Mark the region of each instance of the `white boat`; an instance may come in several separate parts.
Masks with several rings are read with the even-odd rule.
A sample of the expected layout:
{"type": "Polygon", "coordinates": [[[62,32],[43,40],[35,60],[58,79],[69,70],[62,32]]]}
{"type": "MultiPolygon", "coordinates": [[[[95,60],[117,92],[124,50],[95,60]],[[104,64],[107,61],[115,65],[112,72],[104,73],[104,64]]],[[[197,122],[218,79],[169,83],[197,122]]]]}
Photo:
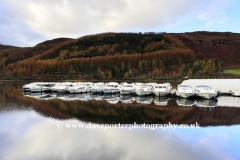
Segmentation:
{"type": "Polygon", "coordinates": [[[145,96],[153,94],[154,86],[157,84],[155,83],[147,83],[143,85],[141,86],[143,87],[140,87],[136,88],[136,94],[139,96],[145,96]]]}
{"type": "Polygon", "coordinates": [[[83,83],[79,83],[73,82],[75,83],[71,82],[60,82],[56,83],[52,88],[51,86],[51,90],[52,94],[54,92],[59,92],[60,90],[60,93],[69,92],[67,91],[62,91],[61,89],[65,88],[69,87],[67,88],[72,87],[79,86],[83,83]]]}
{"type": "Polygon", "coordinates": [[[154,91],[152,92],[156,95],[155,96],[163,97],[164,96],[168,96],[169,95],[171,90],[172,90],[172,85],[171,87],[170,83],[164,83],[162,84],[158,84],[154,86],[154,91]]]}
{"type": "Polygon", "coordinates": [[[145,84],[143,83],[134,83],[135,87],[135,93],[136,95],[136,91],[139,87],[140,88],[145,84]]]}
{"type": "Polygon", "coordinates": [[[68,82],[64,82],[59,85],[54,87],[55,88],[50,88],[53,89],[59,93],[66,93],[70,92],[68,91],[70,87],[75,87],[78,85],[76,83],[68,82]]]}
{"type": "Polygon", "coordinates": [[[31,92],[30,87],[35,86],[40,83],[42,82],[34,82],[32,83],[26,84],[22,86],[22,91],[25,92],[30,92],[30,90],[31,92]]]}
{"type": "Polygon", "coordinates": [[[94,84],[91,82],[85,82],[87,83],[82,83],[82,85],[73,87],[69,87],[68,91],[72,94],[79,93],[86,93],[91,92],[91,90],[94,84]]]}
{"type": "Polygon", "coordinates": [[[112,82],[108,83],[103,89],[103,93],[105,94],[108,94],[119,93],[120,86],[119,85],[117,82],[112,82]]]}
{"type": "Polygon", "coordinates": [[[54,86],[56,83],[52,82],[41,82],[43,83],[38,83],[35,85],[30,86],[31,93],[48,92],[52,91],[51,90],[50,88],[54,86]]]}
{"type": "Polygon", "coordinates": [[[240,89],[237,89],[233,94],[233,96],[238,97],[240,97],[240,89]]]}
{"type": "Polygon", "coordinates": [[[132,83],[133,84],[124,83],[121,88],[120,90],[120,94],[125,95],[127,95],[135,93],[135,91],[136,89],[134,84],[132,83]]]}
{"type": "Polygon", "coordinates": [[[216,98],[217,94],[217,92],[209,86],[205,85],[199,85],[195,87],[195,96],[198,97],[208,99],[216,98]]]}
{"type": "Polygon", "coordinates": [[[54,86],[50,88],[52,93],[55,92],[59,92],[55,89],[57,89],[57,87],[59,87],[62,83],[63,82],[59,82],[54,85],[54,86]]]}
{"type": "Polygon", "coordinates": [[[95,83],[91,90],[92,94],[101,93],[103,92],[103,89],[106,84],[102,82],[98,82],[100,83],[95,83]]]}
{"type": "Polygon", "coordinates": [[[185,98],[189,98],[194,96],[194,93],[192,87],[189,85],[178,85],[178,87],[176,91],[176,95],[179,97],[185,98]]]}

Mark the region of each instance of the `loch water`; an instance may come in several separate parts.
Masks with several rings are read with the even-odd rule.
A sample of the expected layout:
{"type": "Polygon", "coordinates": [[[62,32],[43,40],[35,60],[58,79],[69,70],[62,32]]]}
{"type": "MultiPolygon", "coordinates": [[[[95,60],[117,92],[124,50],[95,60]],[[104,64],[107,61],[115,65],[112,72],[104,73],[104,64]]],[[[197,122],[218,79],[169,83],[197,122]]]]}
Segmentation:
{"type": "MultiPolygon", "coordinates": [[[[34,94],[26,93],[22,93],[22,85],[26,84],[31,82],[17,81],[0,82],[0,160],[7,160],[58,159],[77,160],[102,159],[106,160],[111,159],[137,160],[142,159],[182,159],[186,160],[199,159],[240,159],[240,140],[239,136],[240,132],[240,97],[221,96],[214,100],[192,99],[181,99],[174,97],[159,98],[152,96],[145,97],[113,95],[71,94],[41,93],[34,94]],[[131,124],[136,126],[129,127],[131,124]],[[110,127],[115,125],[119,127],[110,127]]],[[[177,83],[171,83],[174,89],[177,83]]]]}

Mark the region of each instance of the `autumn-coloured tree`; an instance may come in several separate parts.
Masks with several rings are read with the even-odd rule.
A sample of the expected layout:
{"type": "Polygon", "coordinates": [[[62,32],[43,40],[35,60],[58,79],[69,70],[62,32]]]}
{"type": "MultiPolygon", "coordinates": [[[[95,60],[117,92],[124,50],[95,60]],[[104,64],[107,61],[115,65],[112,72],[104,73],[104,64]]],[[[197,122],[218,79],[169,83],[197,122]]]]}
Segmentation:
{"type": "Polygon", "coordinates": [[[180,77],[185,76],[183,75],[187,73],[184,73],[185,65],[182,65],[180,71],[178,75],[180,77]]]}
{"type": "Polygon", "coordinates": [[[112,77],[112,72],[110,71],[108,75],[108,79],[111,79],[112,77]]]}
{"type": "Polygon", "coordinates": [[[24,75],[24,69],[22,68],[20,68],[18,72],[18,76],[21,77],[19,76],[24,75]]]}
{"type": "Polygon", "coordinates": [[[100,67],[99,69],[98,67],[97,73],[97,77],[100,77],[101,71],[100,67]]]}
{"type": "Polygon", "coordinates": [[[142,70],[142,64],[141,59],[138,66],[138,67],[141,72],[142,70]]]}
{"type": "Polygon", "coordinates": [[[173,78],[176,79],[177,79],[178,74],[175,72],[173,74],[173,78]]]}
{"type": "Polygon", "coordinates": [[[73,74],[73,67],[72,64],[68,72],[69,74],[73,74]]]}
{"type": "Polygon", "coordinates": [[[187,78],[190,79],[188,78],[192,78],[193,72],[192,74],[192,69],[190,69],[187,74],[187,78]]]}
{"type": "Polygon", "coordinates": [[[100,77],[101,79],[105,79],[106,78],[105,73],[101,71],[100,73],[100,77]]]}
{"type": "Polygon", "coordinates": [[[148,73],[148,77],[151,78],[151,73],[148,73]]]}
{"type": "Polygon", "coordinates": [[[12,74],[16,76],[18,74],[18,70],[19,69],[15,68],[12,73],[12,74]]]}
{"type": "Polygon", "coordinates": [[[159,69],[162,69],[163,68],[163,64],[161,59],[159,62],[159,69]]]}
{"type": "Polygon", "coordinates": [[[125,79],[129,79],[129,73],[127,71],[124,75],[124,77],[125,79]]]}
{"type": "Polygon", "coordinates": [[[153,70],[152,75],[155,75],[156,74],[156,70],[153,70]]]}
{"type": "Polygon", "coordinates": [[[124,62],[122,62],[122,70],[124,70],[124,66],[125,68],[124,63],[124,62]]]}

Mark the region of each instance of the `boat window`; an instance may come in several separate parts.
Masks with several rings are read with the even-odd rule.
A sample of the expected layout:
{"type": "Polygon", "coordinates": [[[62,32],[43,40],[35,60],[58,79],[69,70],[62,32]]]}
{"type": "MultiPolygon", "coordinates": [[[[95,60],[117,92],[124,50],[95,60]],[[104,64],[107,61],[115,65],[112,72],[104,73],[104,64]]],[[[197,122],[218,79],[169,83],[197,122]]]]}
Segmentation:
{"type": "Polygon", "coordinates": [[[164,85],[162,88],[166,88],[164,85]]]}

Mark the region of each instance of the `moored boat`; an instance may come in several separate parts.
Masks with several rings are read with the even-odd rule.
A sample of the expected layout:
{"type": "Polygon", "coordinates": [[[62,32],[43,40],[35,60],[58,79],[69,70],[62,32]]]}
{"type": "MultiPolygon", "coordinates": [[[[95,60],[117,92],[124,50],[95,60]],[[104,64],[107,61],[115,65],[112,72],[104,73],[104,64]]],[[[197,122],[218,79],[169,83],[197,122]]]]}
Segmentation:
{"type": "Polygon", "coordinates": [[[127,95],[135,93],[135,89],[136,91],[135,86],[132,82],[132,84],[124,83],[121,88],[120,90],[120,94],[125,95],[127,95]]]}
{"type": "Polygon", "coordinates": [[[199,85],[195,87],[195,96],[198,97],[206,99],[209,99],[216,98],[217,94],[217,92],[209,86],[205,85],[199,85]]]}
{"type": "Polygon", "coordinates": [[[85,82],[87,83],[82,83],[82,85],[73,87],[69,87],[68,91],[72,94],[79,93],[86,93],[91,92],[91,90],[94,84],[91,82],[85,82]]]}
{"type": "Polygon", "coordinates": [[[102,93],[103,91],[103,89],[106,84],[102,82],[98,82],[100,83],[95,83],[91,90],[92,94],[102,93]]]}
{"type": "Polygon", "coordinates": [[[59,84],[61,85],[55,86],[54,90],[55,90],[59,93],[68,93],[69,92],[69,88],[71,87],[75,87],[78,85],[76,83],[68,82],[62,82],[64,83],[59,84]]]}
{"type": "Polygon", "coordinates": [[[155,83],[145,83],[147,84],[143,84],[142,87],[138,87],[136,90],[136,94],[139,96],[145,96],[152,95],[153,94],[154,86],[157,84],[155,83]]]}
{"type": "Polygon", "coordinates": [[[194,96],[194,93],[192,87],[189,85],[178,85],[178,87],[176,91],[176,95],[179,97],[185,98],[189,98],[194,96]]]}
{"type": "Polygon", "coordinates": [[[38,83],[35,85],[30,86],[30,89],[31,93],[35,93],[46,92],[50,92],[51,91],[51,87],[52,87],[57,83],[51,82],[41,82],[43,83],[38,83]]]}
{"type": "Polygon", "coordinates": [[[164,96],[168,96],[169,95],[172,88],[173,87],[169,84],[171,83],[164,83],[162,84],[158,84],[154,86],[154,91],[153,92],[155,96],[163,97],[164,96]]]}
{"type": "Polygon", "coordinates": [[[119,93],[120,86],[119,85],[117,82],[111,82],[107,84],[103,89],[103,93],[106,94],[112,94],[119,93]]]}
{"type": "Polygon", "coordinates": [[[22,91],[25,92],[31,92],[30,87],[35,86],[40,83],[42,82],[34,82],[32,83],[26,84],[22,86],[22,91]]]}

